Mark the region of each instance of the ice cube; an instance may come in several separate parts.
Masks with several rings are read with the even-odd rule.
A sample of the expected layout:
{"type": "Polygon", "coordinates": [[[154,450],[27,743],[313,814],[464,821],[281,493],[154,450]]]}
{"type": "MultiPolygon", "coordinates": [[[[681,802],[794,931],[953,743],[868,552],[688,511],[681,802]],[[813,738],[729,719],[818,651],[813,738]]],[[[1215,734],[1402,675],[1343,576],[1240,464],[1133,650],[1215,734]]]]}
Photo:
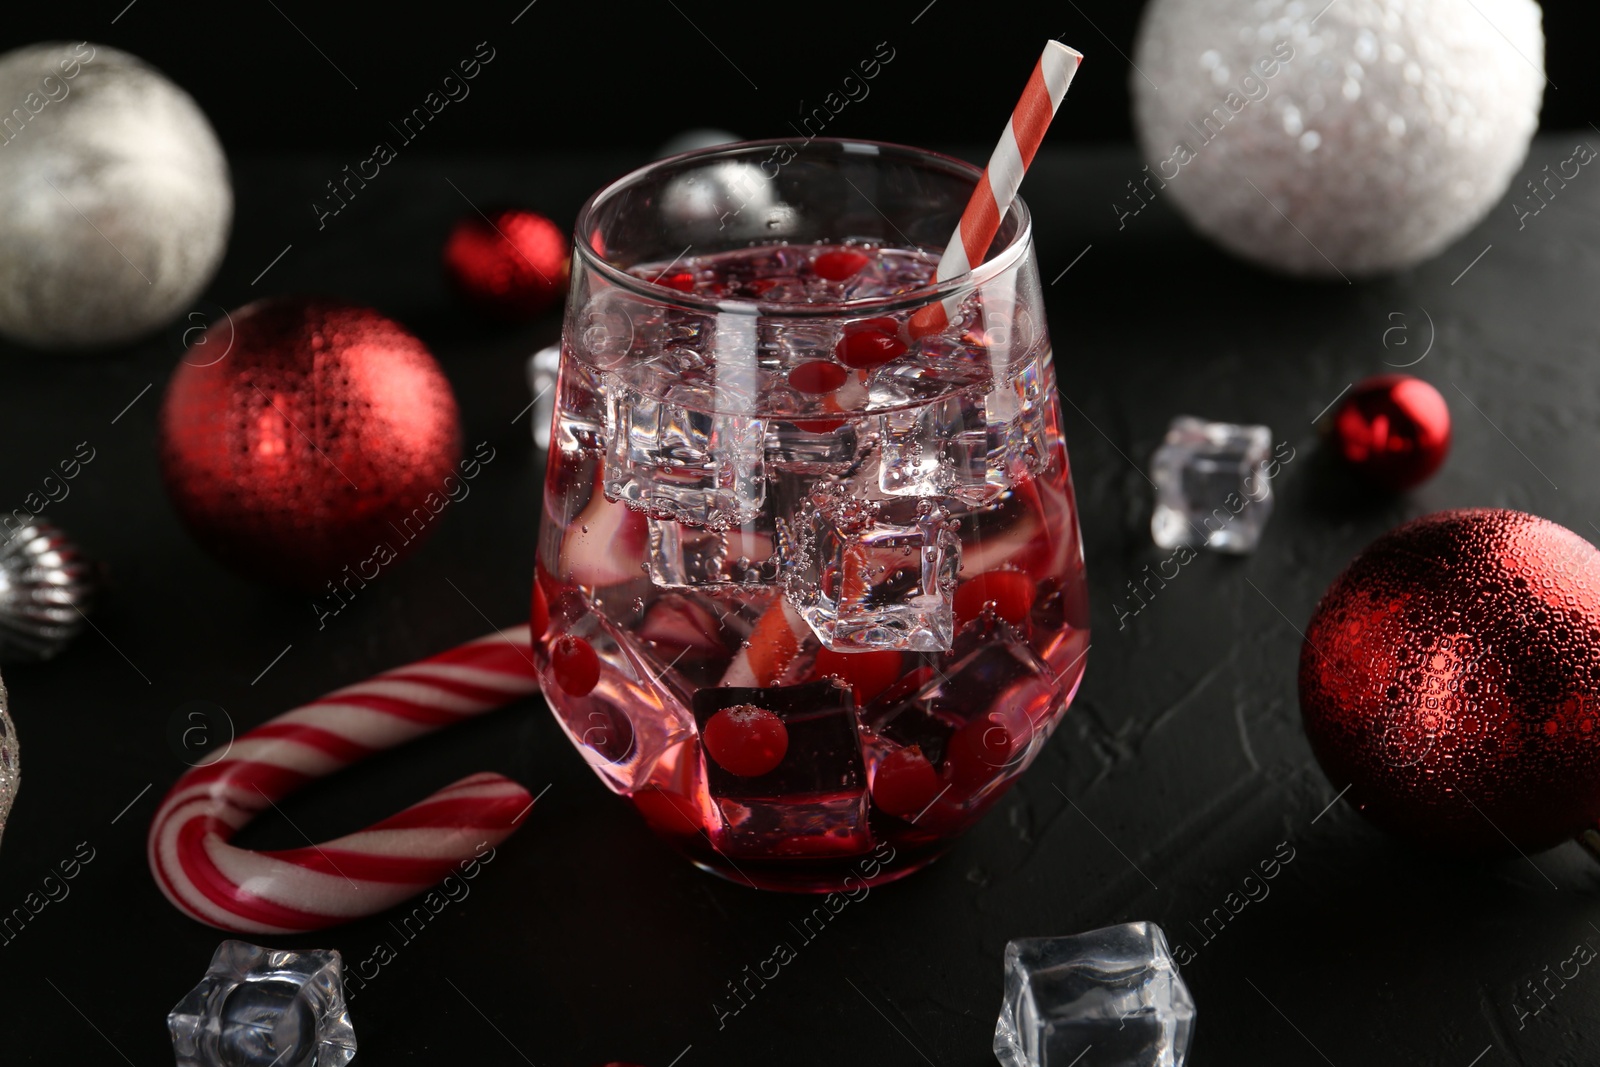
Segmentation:
{"type": "Polygon", "coordinates": [[[652,583],[663,588],[695,588],[770,584],[779,578],[779,563],[772,520],[759,517],[739,525],[713,529],[654,518],[648,519],[649,547],[647,557],[652,583]]]}
{"type": "Polygon", "coordinates": [[[819,474],[840,473],[850,468],[857,460],[860,440],[856,424],[838,419],[805,419],[795,422],[774,419],[768,421],[766,433],[766,463],[771,468],[803,474],[819,474]]]}
{"type": "Polygon", "coordinates": [[[708,755],[704,759],[705,781],[724,824],[716,845],[728,854],[799,855],[853,854],[869,847],[867,779],[851,689],[826,680],[802,685],[760,688],[727,686],[699,689],[693,696],[694,716],[700,729],[721,709],[742,705],[763,708],[779,716],[788,731],[788,748],[783,762],[766,774],[747,778],[730,773],[708,755]]]}
{"type": "Polygon", "coordinates": [[[1272,433],[1267,426],[1208,422],[1188,415],[1173,418],[1164,440],[1151,459],[1151,477],[1156,486],[1156,501],[1151,525],[1153,540],[1162,548],[1201,544],[1219,552],[1246,554],[1255,550],[1273,508],[1273,494],[1267,467],[1272,448],[1272,433]]]}
{"type": "Polygon", "coordinates": [[[994,1053],[1004,1067],[1068,1067],[1083,1058],[1084,1064],[1116,1064],[1120,1067],[1182,1067],[1188,1052],[1196,1013],[1194,1003],[1172,959],[1162,929],[1153,923],[1134,922],[1065,937],[1010,940],[1004,954],[1005,994],[994,1037],[994,1053]]]}
{"type": "Polygon", "coordinates": [[[956,526],[945,510],[930,500],[901,499],[884,501],[837,499],[812,505],[807,537],[787,590],[791,601],[821,642],[834,651],[885,649],[933,652],[949,649],[954,632],[953,593],[961,548],[956,526]]]}
{"type": "Polygon", "coordinates": [[[1045,376],[1037,364],[1030,364],[984,395],[959,393],[934,402],[884,414],[881,419],[882,461],[879,475],[881,492],[891,495],[926,496],[949,493],[971,504],[985,503],[1013,486],[1019,478],[1044,469],[1048,455],[1048,395],[1045,376]]]}
{"type": "Polygon", "coordinates": [[[168,1020],[178,1067],[273,1067],[341,1067],[354,1057],[357,1043],[343,994],[340,954],[335,950],[298,951],[267,948],[229,939],[218,947],[203,979],[169,1014],[168,1020]]]}
{"type": "Polygon", "coordinates": [[[1061,698],[1060,682],[1049,666],[1032,651],[1020,630],[1001,620],[982,616],[966,624],[956,636],[951,652],[928,658],[907,677],[921,673],[922,684],[895,702],[879,701],[866,718],[867,725],[878,734],[902,745],[917,745],[936,767],[945,767],[957,787],[951,799],[966,801],[981,795],[991,783],[1018,773],[1030,762],[1047,735],[1047,726],[1061,698]]]}
{"type": "Polygon", "coordinates": [[[610,389],[606,421],[608,444],[605,461],[604,495],[659,518],[711,528],[749,521],[760,511],[765,494],[764,457],[766,421],[747,415],[714,413],[654,397],[633,389],[610,389]]]}

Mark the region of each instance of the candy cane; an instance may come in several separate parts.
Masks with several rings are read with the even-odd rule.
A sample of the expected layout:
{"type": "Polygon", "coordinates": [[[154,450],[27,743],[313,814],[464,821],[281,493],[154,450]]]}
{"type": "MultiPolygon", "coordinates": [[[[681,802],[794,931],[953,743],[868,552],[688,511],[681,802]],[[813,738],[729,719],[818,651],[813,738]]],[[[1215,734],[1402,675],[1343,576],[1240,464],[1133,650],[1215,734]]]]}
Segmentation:
{"type": "Polygon", "coordinates": [[[492,772],[471,775],[365,830],[319,845],[273,852],[248,851],[229,844],[229,839],[256,815],[300,787],[377,752],[507,704],[539,689],[532,668],[528,625],[487,636],[339,690],[275,718],[239,737],[221,759],[191,769],[176,782],[155,814],[148,840],[149,863],[158,885],[175,906],[198,921],[232,932],[263,934],[308,932],[382,911],[440,882],[448,873],[510,836],[534,800],[519,784],[492,772]]]}

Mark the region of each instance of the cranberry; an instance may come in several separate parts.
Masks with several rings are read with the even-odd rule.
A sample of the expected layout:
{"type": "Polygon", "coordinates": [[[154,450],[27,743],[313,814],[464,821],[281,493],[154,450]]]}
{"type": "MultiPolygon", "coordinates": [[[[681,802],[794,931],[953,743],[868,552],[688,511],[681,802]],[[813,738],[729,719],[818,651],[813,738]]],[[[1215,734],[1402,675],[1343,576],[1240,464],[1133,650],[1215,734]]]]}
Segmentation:
{"type": "Polygon", "coordinates": [[[957,590],[953,599],[954,616],[958,625],[978,617],[990,603],[996,615],[1014,625],[1023,625],[1031,613],[1037,590],[1032,577],[1020,571],[998,570],[978,575],[963,583],[957,590]]]}
{"type": "Polygon", "coordinates": [[[663,273],[658,275],[653,279],[656,284],[683,292],[692,292],[695,288],[695,278],[693,273],[688,271],[678,271],[670,274],[663,273]]]}
{"type": "Polygon", "coordinates": [[[953,781],[960,785],[970,787],[982,784],[994,777],[1011,759],[1014,742],[1010,731],[999,714],[992,712],[975,718],[963,726],[951,737],[946,757],[946,763],[953,781]]]}
{"type": "Polygon", "coordinates": [[[551,668],[556,682],[563,692],[574,697],[583,697],[590,693],[598,683],[600,675],[600,660],[592,646],[585,640],[567,635],[557,640],[550,654],[551,668]]]}
{"type": "Polygon", "coordinates": [[[781,763],[787,751],[788,733],[783,721],[770,710],[752,705],[735,705],[720,710],[707,721],[701,732],[702,741],[709,756],[722,768],[739,777],[756,777],[769,773],[781,763]]]}
{"type": "Polygon", "coordinates": [[[810,394],[820,394],[829,393],[839,388],[848,378],[848,372],[838,364],[826,361],[817,360],[801,364],[793,369],[788,377],[789,384],[798,391],[810,394]]]}
{"type": "Polygon", "coordinates": [[[848,420],[841,418],[833,419],[792,420],[792,425],[806,432],[817,434],[833,432],[845,424],[848,420]]]}
{"type": "Polygon", "coordinates": [[[631,798],[636,808],[652,828],[663,833],[687,835],[697,833],[700,829],[693,802],[687,797],[658,788],[651,787],[634,792],[631,798]]]}
{"type": "Polygon", "coordinates": [[[838,677],[847,683],[854,692],[856,708],[864,707],[892,685],[901,676],[902,658],[901,653],[893,650],[844,653],[833,651],[824,647],[817,652],[813,673],[814,677],[838,677]]]}
{"type": "Polygon", "coordinates": [[[532,590],[530,618],[530,634],[533,645],[537,647],[548,627],[549,623],[548,603],[540,583],[536,577],[532,590]]]}
{"type": "Polygon", "coordinates": [[[852,250],[836,250],[820,254],[812,263],[813,270],[818,276],[831,281],[843,281],[858,273],[869,261],[869,257],[861,252],[852,250]]]}
{"type": "Polygon", "coordinates": [[[941,788],[940,779],[931,764],[918,747],[913,745],[890,753],[878,763],[871,785],[872,798],[880,810],[901,818],[913,818],[919,814],[935,799],[941,788]]]}
{"type": "Polygon", "coordinates": [[[868,369],[878,367],[895,359],[907,351],[907,345],[895,334],[892,320],[876,319],[847,327],[835,350],[836,357],[847,366],[857,369],[868,369]],[[877,323],[892,323],[889,330],[878,328],[877,323]]]}

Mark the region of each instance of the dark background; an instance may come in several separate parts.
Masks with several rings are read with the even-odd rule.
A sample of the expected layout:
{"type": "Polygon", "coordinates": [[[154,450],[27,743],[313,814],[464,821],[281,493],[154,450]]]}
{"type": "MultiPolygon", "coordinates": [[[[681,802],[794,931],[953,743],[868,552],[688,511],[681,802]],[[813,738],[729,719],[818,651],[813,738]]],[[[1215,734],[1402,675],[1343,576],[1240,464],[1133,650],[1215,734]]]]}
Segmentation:
{"type": "MultiPolygon", "coordinates": [[[[462,901],[406,944],[385,915],[274,944],[339,948],[354,966],[388,941],[398,954],[352,1003],[364,1064],[711,1065],[988,1064],[1006,940],[1149,918],[1197,953],[1184,972],[1201,1011],[1191,1067],[1591,1065],[1600,1029],[1600,975],[1588,970],[1530,1020],[1525,986],[1600,934],[1600,873],[1574,844],[1532,858],[1457,864],[1384,837],[1334,797],[1301,732],[1294,677],[1302,628],[1322,591],[1360,547],[1404,519],[1449,506],[1516,506],[1586,534],[1600,530],[1600,351],[1593,295],[1600,286],[1600,182],[1578,181],[1523,231],[1505,204],[1429,264],[1358,285],[1291,282],[1237,262],[1193,234],[1162,200],[1119,231],[1107,210],[1140,163],[1126,140],[1126,69],[1088,19],[1129,52],[1136,5],[1083,0],[1048,9],[940,0],[911,27],[920,3],[753,15],[676,0],[762,87],[754,91],[667,2],[609,6],[542,0],[510,27],[519,5],[416,9],[278,5],[362,88],[351,87],[269,3],[183,5],[111,2],[0,18],[6,42],[81,36],[137,51],[196,93],[233,156],[237,217],[226,260],[196,309],[208,315],[266,294],[316,290],[379,307],[417,332],[439,358],[460,400],[467,442],[490,441],[498,455],[421,550],[319,631],[310,603],[239,580],[199,551],[165,501],[153,448],[158,397],[181,352],[182,323],[140,343],[90,357],[43,354],[0,342],[0,507],[18,503],[84,439],[99,451],[51,515],[110,569],[95,627],[52,663],[4,668],[23,749],[23,789],[0,848],[0,914],[15,908],[85,841],[96,853],[70,889],[0,949],[0,1059],[10,1064],[170,1064],[164,1015],[200,977],[222,933],[187,920],[162,899],[147,871],[143,838],[158,799],[185,767],[170,732],[191,700],[215,703],[239,732],[345,683],[521,620],[531,577],[540,457],[528,438],[523,359],[560,330],[556,314],[515,330],[491,327],[453,300],[437,267],[440,242],[473,200],[528,204],[568,226],[583,197],[682,127],[721,123],[747,135],[778,134],[800,101],[818,99],[885,38],[901,49],[864,107],[846,109],[837,132],[986,148],[1042,38],[1061,33],[1091,57],[1028,180],[1089,565],[1095,638],[1082,690],[1037,764],[939,864],[848,907],[752,1005],[719,1029],[711,1003],[811,910],[810,899],[752,892],[694,871],[599,785],[535,698],[308,788],[239,838],[248,847],[290,847],[352,831],[476,769],[499,770],[545,796],[462,901]],[[1244,560],[1202,555],[1121,631],[1114,608],[1161,553],[1149,543],[1150,492],[1140,469],[1177,413],[1266,424],[1296,448],[1260,551],[1244,560]],[[1436,326],[1430,355],[1410,370],[1439,386],[1455,415],[1454,453],[1436,479],[1402,498],[1367,493],[1321,451],[1312,419],[1347,386],[1419,351],[1384,346],[1398,320],[1420,347],[1425,313],[1436,326]],[[473,89],[321,232],[308,206],[332,177],[485,38],[499,51],[473,89]],[[1251,904],[1208,943],[1192,933],[1261,862],[1293,849],[1268,898],[1251,904]]],[[[1548,9],[1553,88],[1524,176],[1567,156],[1600,108],[1577,2],[1548,9]]]]}
{"type": "MultiPolygon", "coordinates": [[[[721,126],[749,138],[781,137],[884,40],[897,51],[896,63],[874,86],[879,102],[845,107],[828,134],[927,144],[991,141],[997,134],[1044,39],[1058,37],[1086,54],[1086,66],[1050,142],[1130,140],[1127,80],[1141,0],[984,0],[868,0],[847,4],[764,4],[741,0],[538,0],[512,25],[529,0],[410,5],[291,0],[249,0],[224,6],[208,0],[69,1],[11,6],[0,23],[0,45],[86,37],[134,52],[166,72],[197,98],[230,152],[327,150],[363,154],[484,40],[498,55],[461,105],[419,139],[418,149],[435,152],[550,151],[568,148],[649,147],[690,126],[721,126]]],[[[1555,0],[1544,5],[1549,79],[1543,119],[1548,130],[1583,127],[1600,83],[1593,5],[1585,0],[1555,0]]],[[[1462,18],[1480,18],[1468,0],[1461,0],[1462,18]]]]}

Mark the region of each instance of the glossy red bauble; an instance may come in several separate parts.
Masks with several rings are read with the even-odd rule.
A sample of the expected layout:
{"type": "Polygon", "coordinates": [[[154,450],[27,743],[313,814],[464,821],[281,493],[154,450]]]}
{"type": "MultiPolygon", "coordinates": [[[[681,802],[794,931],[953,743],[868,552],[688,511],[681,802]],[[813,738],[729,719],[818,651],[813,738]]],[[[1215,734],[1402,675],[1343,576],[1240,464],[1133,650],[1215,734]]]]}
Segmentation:
{"type": "Polygon", "coordinates": [[[1355,386],[1335,411],[1331,429],[1334,445],[1343,458],[1376,485],[1396,492],[1414,487],[1429,479],[1445,461],[1451,442],[1451,417],[1444,398],[1431,384],[1406,374],[1387,374],[1365,380],[1355,386]]]}
{"type": "Polygon", "coordinates": [[[1417,843],[1462,852],[1535,851],[1571,838],[1600,819],[1600,552],[1574,533],[1542,518],[1509,510],[1473,509],[1435,513],[1406,523],[1372,542],[1329,587],[1306,629],[1300,660],[1299,691],[1304,728],[1332,787],[1377,824],[1417,843]]]}
{"type": "Polygon", "coordinates": [[[316,299],[284,298],[262,301],[233,312],[191,348],[170,381],[158,422],[162,477],[174,506],[197,540],[215,556],[243,574],[276,584],[325,591],[329,583],[351,596],[396,559],[409,553],[437,526],[460,477],[456,469],[461,447],[457,407],[448,382],[423,343],[396,322],[369,308],[316,299]]]}
{"type": "Polygon", "coordinates": [[[565,233],[549,219],[528,210],[506,209],[484,215],[474,212],[458,220],[443,249],[445,271],[460,294],[470,303],[497,317],[513,321],[537,316],[559,301],[566,292],[570,267],[568,242],[565,233]]]}

